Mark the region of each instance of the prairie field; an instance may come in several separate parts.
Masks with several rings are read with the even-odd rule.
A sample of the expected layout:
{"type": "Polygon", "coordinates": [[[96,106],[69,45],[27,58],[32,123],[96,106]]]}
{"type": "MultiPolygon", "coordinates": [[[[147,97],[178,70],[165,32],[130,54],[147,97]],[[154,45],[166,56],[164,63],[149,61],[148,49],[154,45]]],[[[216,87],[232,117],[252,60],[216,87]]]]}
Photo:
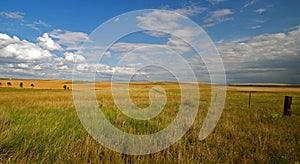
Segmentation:
{"type": "MultiPolygon", "coordinates": [[[[115,152],[101,145],[89,135],[82,125],[77,115],[72,96],[72,85],[70,81],[56,80],[50,81],[36,80],[0,80],[1,84],[0,89],[0,163],[124,163],[300,163],[300,88],[292,88],[228,87],[225,105],[222,115],[214,131],[204,140],[198,140],[199,133],[207,113],[211,99],[211,86],[206,84],[199,84],[200,92],[200,103],[196,120],[185,135],[173,145],[166,149],[153,154],[145,155],[128,155],[115,152]],[[283,116],[283,110],[284,96],[293,96],[292,116],[283,116]],[[21,89],[19,85],[20,81],[24,83],[21,89]],[[251,90],[251,99],[249,105],[249,94],[251,90]],[[11,81],[11,85],[7,86],[7,81],[11,81]],[[69,88],[63,89],[64,84],[69,88]],[[34,82],[34,87],[29,86],[34,82]]],[[[137,120],[131,119],[118,110],[111,93],[110,82],[97,82],[95,86],[98,103],[105,115],[115,127],[132,134],[150,134],[161,130],[170,124],[177,114],[181,99],[180,89],[176,83],[161,82],[157,83],[129,83],[129,89],[130,97],[137,107],[145,108],[150,105],[149,92],[152,87],[159,86],[163,88],[167,96],[167,102],[162,112],[156,117],[149,120],[137,120]]]]}

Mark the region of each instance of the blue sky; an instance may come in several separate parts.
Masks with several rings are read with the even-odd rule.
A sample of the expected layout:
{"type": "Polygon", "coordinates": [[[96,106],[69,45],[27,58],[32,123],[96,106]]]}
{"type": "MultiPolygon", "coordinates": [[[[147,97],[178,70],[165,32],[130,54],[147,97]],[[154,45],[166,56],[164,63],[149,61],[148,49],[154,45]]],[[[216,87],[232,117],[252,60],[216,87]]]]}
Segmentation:
{"type": "MultiPolygon", "coordinates": [[[[60,1],[56,0],[48,1],[29,0],[31,1],[11,0],[9,1],[0,1],[0,78],[7,78],[71,79],[76,57],[78,63],[88,63],[97,59],[90,53],[96,54],[95,50],[79,50],[80,45],[87,40],[89,45],[93,42],[91,33],[101,24],[121,14],[135,10],[150,9],[161,9],[173,11],[188,17],[204,29],[215,44],[223,61],[228,83],[251,82],[264,83],[300,83],[299,63],[300,59],[299,41],[300,31],[300,1],[294,0],[287,1],[281,0],[276,1],[266,0],[243,0],[239,1],[225,0],[184,1],[164,0],[142,1],[138,0],[108,1],[104,2],[98,1],[60,1]]],[[[93,65],[94,69],[90,66],[76,65],[84,70],[95,70],[99,72],[98,80],[109,80],[114,72],[121,79],[127,74],[136,71],[138,65],[143,64],[141,56],[136,56],[135,61],[128,62],[133,57],[128,57],[121,67],[116,66],[125,50],[138,47],[170,45],[167,43],[177,44],[172,36],[152,34],[141,32],[121,38],[116,45],[106,52],[101,62],[93,65]]],[[[192,69],[203,69],[196,74],[199,81],[210,81],[203,63],[199,58],[197,65],[203,65],[192,69]]],[[[195,53],[180,44],[172,50],[188,50],[183,52],[195,57],[195,53]]],[[[139,72],[143,76],[150,77],[150,69],[144,69],[139,72]]],[[[158,54],[155,58],[172,61],[162,54],[158,54]]],[[[138,50],[134,53],[142,53],[153,52],[144,47],[143,51],[138,50]]],[[[112,27],[116,31],[120,31],[122,27],[112,27]]],[[[168,16],[160,17],[168,20],[168,16]]],[[[99,47],[104,46],[97,42],[99,47]]],[[[155,81],[161,76],[156,76],[155,81]]],[[[107,37],[113,34],[107,33],[107,37]]]]}

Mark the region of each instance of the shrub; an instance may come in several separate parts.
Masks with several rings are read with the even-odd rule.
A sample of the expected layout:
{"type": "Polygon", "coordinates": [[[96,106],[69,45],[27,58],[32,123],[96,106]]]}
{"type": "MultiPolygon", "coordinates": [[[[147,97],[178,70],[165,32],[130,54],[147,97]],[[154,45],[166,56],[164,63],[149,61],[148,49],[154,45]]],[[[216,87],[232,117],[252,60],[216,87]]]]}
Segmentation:
{"type": "Polygon", "coordinates": [[[32,82],[30,86],[33,88],[34,86],[34,84],[32,82]]]}
{"type": "Polygon", "coordinates": [[[23,88],[23,82],[20,82],[19,86],[20,84],[20,88],[23,88]]]}
{"type": "Polygon", "coordinates": [[[7,82],[7,86],[11,86],[12,85],[11,82],[7,82]]]}

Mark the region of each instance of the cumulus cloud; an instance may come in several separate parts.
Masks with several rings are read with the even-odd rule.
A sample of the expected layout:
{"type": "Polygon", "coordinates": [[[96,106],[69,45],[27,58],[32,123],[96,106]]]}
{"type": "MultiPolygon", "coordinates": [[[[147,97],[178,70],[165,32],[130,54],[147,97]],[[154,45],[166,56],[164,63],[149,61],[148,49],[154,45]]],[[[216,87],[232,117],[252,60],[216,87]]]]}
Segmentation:
{"type": "Polygon", "coordinates": [[[16,19],[23,20],[25,13],[21,12],[0,12],[0,16],[2,16],[8,19],[16,19]]]}
{"type": "Polygon", "coordinates": [[[65,59],[65,60],[73,62],[82,62],[86,60],[84,56],[77,54],[71,53],[73,52],[66,52],[64,53],[65,59]]]}
{"type": "Polygon", "coordinates": [[[73,32],[65,30],[57,29],[53,31],[48,34],[53,38],[57,39],[59,41],[56,41],[60,44],[67,46],[67,49],[72,50],[72,49],[75,50],[79,49],[81,44],[85,42],[91,42],[91,41],[88,36],[88,34],[81,32],[73,32]]]}
{"type": "Polygon", "coordinates": [[[85,61],[85,59],[82,55],[78,55],[76,51],[72,52],[67,51],[49,37],[49,36],[46,32],[41,36],[37,38],[37,42],[33,43],[25,40],[21,40],[15,36],[11,37],[4,33],[0,33],[0,72],[1,76],[7,77],[22,78],[53,78],[57,79],[60,78],[64,79],[66,78],[70,79],[72,76],[72,67],[75,61],[80,63],[85,61]],[[60,50],[59,54],[64,52],[64,57],[60,57],[52,53],[53,50],[60,50]]]}
{"type": "Polygon", "coordinates": [[[24,63],[21,63],[17,64],[18,67],[23,68],[28,68],[29,66],[29,65],[24,63]]]}
{"type": "MultiPolygon", "coordinates": [[[[180,64],[179,60],[175,60],[173,56],[179,56],[180,59],[190,55],[192,47],[184,41],[195,43],[202,46],[206,46],[205,42],[197,42],[197,36],[201,35],[202,32],[193,27],[186,27],[181,24],[182,16],[178,14],[172,14],[168,12],[154,11],[137,17],[138,25],[141,29],[149,30],[147,34],[157,37],[164,37],[165,43],[156,44],[144,43],[133,43],[119,42],[113,45],[104,55],[109,62],[113,62],[125,61],[122,65],[116,66],[105,64],[97,64],[98,60],[89,57],[99,54],[105,48],[93,47],[77,51],[80,44],[86,41],[91,42],[87,34],[80,32],[74,32],[58,29],[38,37],[35,43],[19,39],[18,37],[0,33],[0,75],[15,75],[15,77],[26,76],[44,76],[48,78],[72,78],[72,70],[75,60],[77,63],[75,69],[83,75],[88,72],[94,72],[102,78],[109,78],[114,74],[120,76],[130,75],[137,72],[138,68],[149,61],[158,65],[166,61],[173,67],[175,71],[181,70],[185,74],[184,64],[180,64]],[[155,30],[171,32],[169,34],[155,31],[155,30]],[[125,55],[130,52],[132,55],[125,55]]],[[[265,34],[250,38],[232,41],[224,41],[217,44],[218,49],[223,58],[229,82],[238,82],[241,80],[250,82],[263,79],[278,81],[280,77],[288,82],[299,81],[300,73],[299,69],[300,55],[299,42],[300,44],[300,26],[291,28],[288,32],[283,33],[265,34]],[[291,73],[294,77],[288,77],[291,73]]],[[[232,20],[233,11],[229,9],[219,9],[221,10],[211,11],[205,19],[206,27],[212,26],[228,20],[232,20]]],[[[196,13],[201,13],[204,8],[192,7],[174,10],[183,15],[192,16],[196,13]]],[[[148,76],[151,69],[146,68],[136,74],[148,76]]],[[[199,68],[199,73],[205,73],[205,64],[196,66],[199,68]]],[[[220,3],[222,0],[213,0],[210,2],[220,3]]],[[[194,59],[197,65],[200,59],[194,59]]],[[[205,61],[213,63],[213,58],[210,60],[205,61]]],[[[256,13],[264,13],[262,11],[256,13]]]]}
{"type": "Polygon", "coordinates": [[[8,35],[3,33],[0,33],[0,37],[1,41],[6,40],[8,40],[12,38],[8,35]]]}
{"type": "Polygon", "coordinates": [[[291,78],[295,77],[300,75],[299,67],[296,63],[300,62],[300,50],[299,45],[297,39],[300,35],[300,27],[291,29],[288,33],[283,33],[265,34],[254,37],[246,41],[238,42],[223,42],[217,46],[219,51],[223,58],[225,65],[228,79],[233,81],[238,79],[241,80],[250,80],[250,79],[263,82],[273,79],[279,80],[278,77],[283,77],[281,82],[292,83],[291,78]],[[289,73],[296,76],[288,77],[289,73]]]}
{"type": "Polygon", "coordinates": [[[136,67],[134,66],[111,66],[107,64],[97,64],[83,63],[79,63],[81,64],[77,64],[75,70],[78,72],[76,73],[82,74],[82,77],[86,76],[85,75],[85,73],[95,73],[96,75],[96,79],[101,80],[110,80],[114,75],[114,79],[117,80],[124,80],[131,76],[132,75],[137,75],[137,76],[145,74],[145,73],[141,71],[137,71],[136,67]]]}
{"type": "Polygon", "coordinates": [[[27,42],[29,41],[23,40],[21,41],[19,38],[15,37],[12,38],[6,34],[1,34],[0,37],[0,44],[1,42],[0,51],[0,57],[3,58],[8,58],[13,59],[26,61],[29,60],[43,60],[51,58],[52,54],[47,50],[44,49],[33,43],[27,42]]]}
{"type": "Polygon", "coordinates": [[[57,43],[52,40],[53,39],[49,37],[48,33],[44,33],[42,36],[37,38],[37,44],[41,47],[43,48],[51,51],[56,50],[62,50],[62,47],[57,43]]]}

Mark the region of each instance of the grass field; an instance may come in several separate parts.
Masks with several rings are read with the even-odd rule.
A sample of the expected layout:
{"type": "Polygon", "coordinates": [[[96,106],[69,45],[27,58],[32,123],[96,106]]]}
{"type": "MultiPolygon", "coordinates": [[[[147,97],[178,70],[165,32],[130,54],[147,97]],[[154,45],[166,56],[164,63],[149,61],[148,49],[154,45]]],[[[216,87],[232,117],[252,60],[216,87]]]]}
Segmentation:
{"type": "MultiPolygon", "coordinates": [[[[63,90],[63,85],[72,86],[68,81],[35,81],[35,88],[27,87],[32,81],[28,80],[22,89],[19,85],[20,81],[12,81],[12,86],[6,87],[7,80],[0,80],[2,84],[0,88],[0,163],[30,163],[34,162],[41,163],[135,163],[300,163],[300,89],[284,90],[276,90],[268,89],[262,90],[255,88],[242,88],[228,87],[226,104],[220,120],[213,132],[205,140],[199,141],[198,135],[207,112],[211,94],[209,85],[200,84],[200,104],[197,118],[193,125],[182,139],[167,149],[153,154],[138,156],[121,154],[110,150],[102,146],[89,135],[82,126],[76,112],[73,102],[71,90],[63,90]],[[283,110],[283,101],[285,95],[293,96],[292,115],[288,117],[282,116],[283,110]],[[253,91],[250,108],[248,108],[248,102],[249,90],[253,91]]],[[[136,105],[140,107],[145,107],[149,105],[148,91],[153,86],[162,86],[167,94],[168,102],[163,112],[153,119],[145,121],[141,121],[130,119],[119,111],[113,101],[108,83],[96,83],[97,99],[105,114],[112,124],[126,132],[136,134],[149,134],[160,130],[168,125],[176,116],[180,102],[180,91],[175,83],[157,83],[153,84],[143,83],[131,83],[130,88],[130,95],[136,105]]]]}

